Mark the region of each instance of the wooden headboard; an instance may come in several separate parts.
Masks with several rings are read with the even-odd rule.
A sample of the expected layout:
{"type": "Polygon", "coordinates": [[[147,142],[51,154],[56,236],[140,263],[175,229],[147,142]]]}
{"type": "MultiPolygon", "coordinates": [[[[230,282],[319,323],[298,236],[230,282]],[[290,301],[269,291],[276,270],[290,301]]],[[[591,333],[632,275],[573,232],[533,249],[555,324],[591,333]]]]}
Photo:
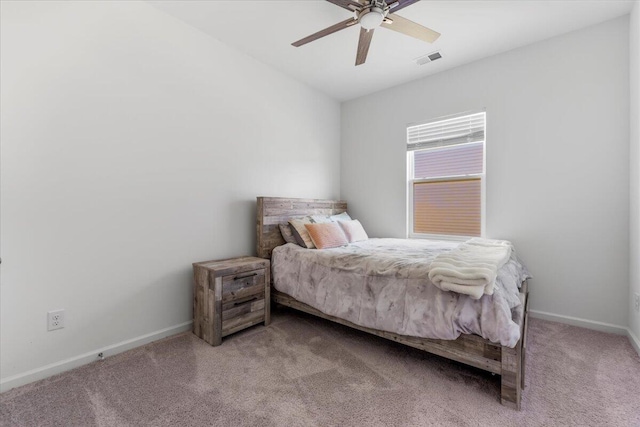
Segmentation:
{"type": "Polygon", "coordinates": [[[257,197],[257,253],[258,257],[270,259],[272,250],[276,247],[285,243],[281,235],[278,225],[281,223],[286,223],[289,219],[309,215],[335,215],[347,211],[347,202],[336,200],[312,199],[280,198],[276,197],[257,197]]]}

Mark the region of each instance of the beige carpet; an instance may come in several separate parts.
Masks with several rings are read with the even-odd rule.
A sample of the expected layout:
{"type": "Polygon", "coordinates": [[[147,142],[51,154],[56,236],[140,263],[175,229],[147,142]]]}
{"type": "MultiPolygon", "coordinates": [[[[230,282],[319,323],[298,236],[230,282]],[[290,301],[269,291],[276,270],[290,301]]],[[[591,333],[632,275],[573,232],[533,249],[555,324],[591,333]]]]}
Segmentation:
{"type": "Polygon", "coordinates": [[[309,316],[287,311],[276,311],[271,327],[258,326],[226,338],[221,347],[211,347],[191,334],[181,334],[0,395],[0,425],[5,426],[365,426],[640,426],[640,358],[624,337],[533,319],[530,325],[527,380],[521,413],[504,407],[499,404],[499,377],[309,316]]]}

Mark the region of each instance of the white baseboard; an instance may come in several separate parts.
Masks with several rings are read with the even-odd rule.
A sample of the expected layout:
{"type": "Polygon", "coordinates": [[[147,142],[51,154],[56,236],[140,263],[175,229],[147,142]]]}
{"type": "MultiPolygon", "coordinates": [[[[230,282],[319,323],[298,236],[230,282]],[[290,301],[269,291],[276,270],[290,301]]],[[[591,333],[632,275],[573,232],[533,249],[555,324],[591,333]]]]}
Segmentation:
{"type": "Polygon", "coordinates": [[[627,336],[629,339],[631,344],[640,356],[640,340],[635,335],[631,329],[627,327],[601,322],[568,316],[561,315],[534,310],[529,310],[530,315],[535,318],[557,322],[599,331],[604,332],[627,336]]]}
{"type": "Polygon", "coordinates": [[[192,325],[192,321],[183,323],[112,345],[98,349],[26,372],[0,380],[0,392],[1,392],[42,379],[55,375],[92,362],[96,361],[98,353],[102,353],[105,358],[149,343],[176,334],[190,330],[192,325]]]}
{"type": "Polygon", "coordinates": [[[628,327],[601,322],[557,314],[534,310],[529,310],[529,313],[532,317],[571,325],[604,332],[622,335],[628,335],[628,327]]]}
{"type": "Polygon", "coordinates": [[[630,328],[628,328],[628,336],[630,341],[632,345],[638,353],[639,357],[640,355],[640,341],[630,328]]]}
{"type": "MultiPolygon", "coordinates": [[[[97,354],[103,353],[104,357],[108,357],[149,343],[169,336],[190,330],[192,325],[192,320],[181,324],[128,340],[113,345],[98,349],[39,368],[0,380],[0,392],[2,392],[79,367],[97,360],[97,354]]],[[[640,356],[640,341],[630,328],[606,323],[534,310],[528,310],[532,317],[610,333],[628,336],[631,343],[640,356]]]]}

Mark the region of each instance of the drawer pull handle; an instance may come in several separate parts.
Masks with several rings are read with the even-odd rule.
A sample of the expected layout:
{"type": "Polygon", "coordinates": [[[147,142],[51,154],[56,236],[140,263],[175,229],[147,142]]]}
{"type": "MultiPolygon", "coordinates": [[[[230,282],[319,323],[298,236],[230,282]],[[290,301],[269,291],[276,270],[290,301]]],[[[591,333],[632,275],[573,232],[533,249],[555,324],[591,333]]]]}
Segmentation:
{"type": "Polygon", "coordinates": [[[256,276],[259,274],[254,272],[250,274],[241,276],[235,276],[233,280],[235,281],[241,279],[249,278],[250,277],[256,276]]]}
{"type": "Polygon", "coordinates": [[[249,303],[251,303],[257,300],[258,300],[258,296],[255,296],[250,299],[244,301],[238,302],[234,302],[234,307],[242,305],[249,303]]]}

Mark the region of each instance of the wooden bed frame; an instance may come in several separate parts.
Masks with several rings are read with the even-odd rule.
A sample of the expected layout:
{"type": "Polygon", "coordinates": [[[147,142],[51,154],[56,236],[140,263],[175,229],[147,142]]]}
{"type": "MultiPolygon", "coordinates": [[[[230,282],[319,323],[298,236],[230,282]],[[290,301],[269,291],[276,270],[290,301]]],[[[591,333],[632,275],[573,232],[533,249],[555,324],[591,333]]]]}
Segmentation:
{"type": "MultiPolygon", "coordinates": [[[[505,347],[473,334],[463,334],[455,340],[443,340],[413,337],[360,326],[347,321],[324,313],[272,288],[271,293],[272,302],[289,307],[363,331],[447,358],[479,368],[501,376],[501,404],[520,410],[522,391],[525,385],[525,360],[528,319],[528,289],[526,280],[522,285],[520,296],[524,309],[519,317],[512,319],[520,326],[521,338],[514,348],[505,347]]],[[[257,197],[257,253],[259,257],[270,259],[272,250],[276,247],[285,243],[277,226],[292,218],[310,215],[334,215],[347,211],[346,201],[311,199],[302,199],[263,197],[257,197]]]]}

